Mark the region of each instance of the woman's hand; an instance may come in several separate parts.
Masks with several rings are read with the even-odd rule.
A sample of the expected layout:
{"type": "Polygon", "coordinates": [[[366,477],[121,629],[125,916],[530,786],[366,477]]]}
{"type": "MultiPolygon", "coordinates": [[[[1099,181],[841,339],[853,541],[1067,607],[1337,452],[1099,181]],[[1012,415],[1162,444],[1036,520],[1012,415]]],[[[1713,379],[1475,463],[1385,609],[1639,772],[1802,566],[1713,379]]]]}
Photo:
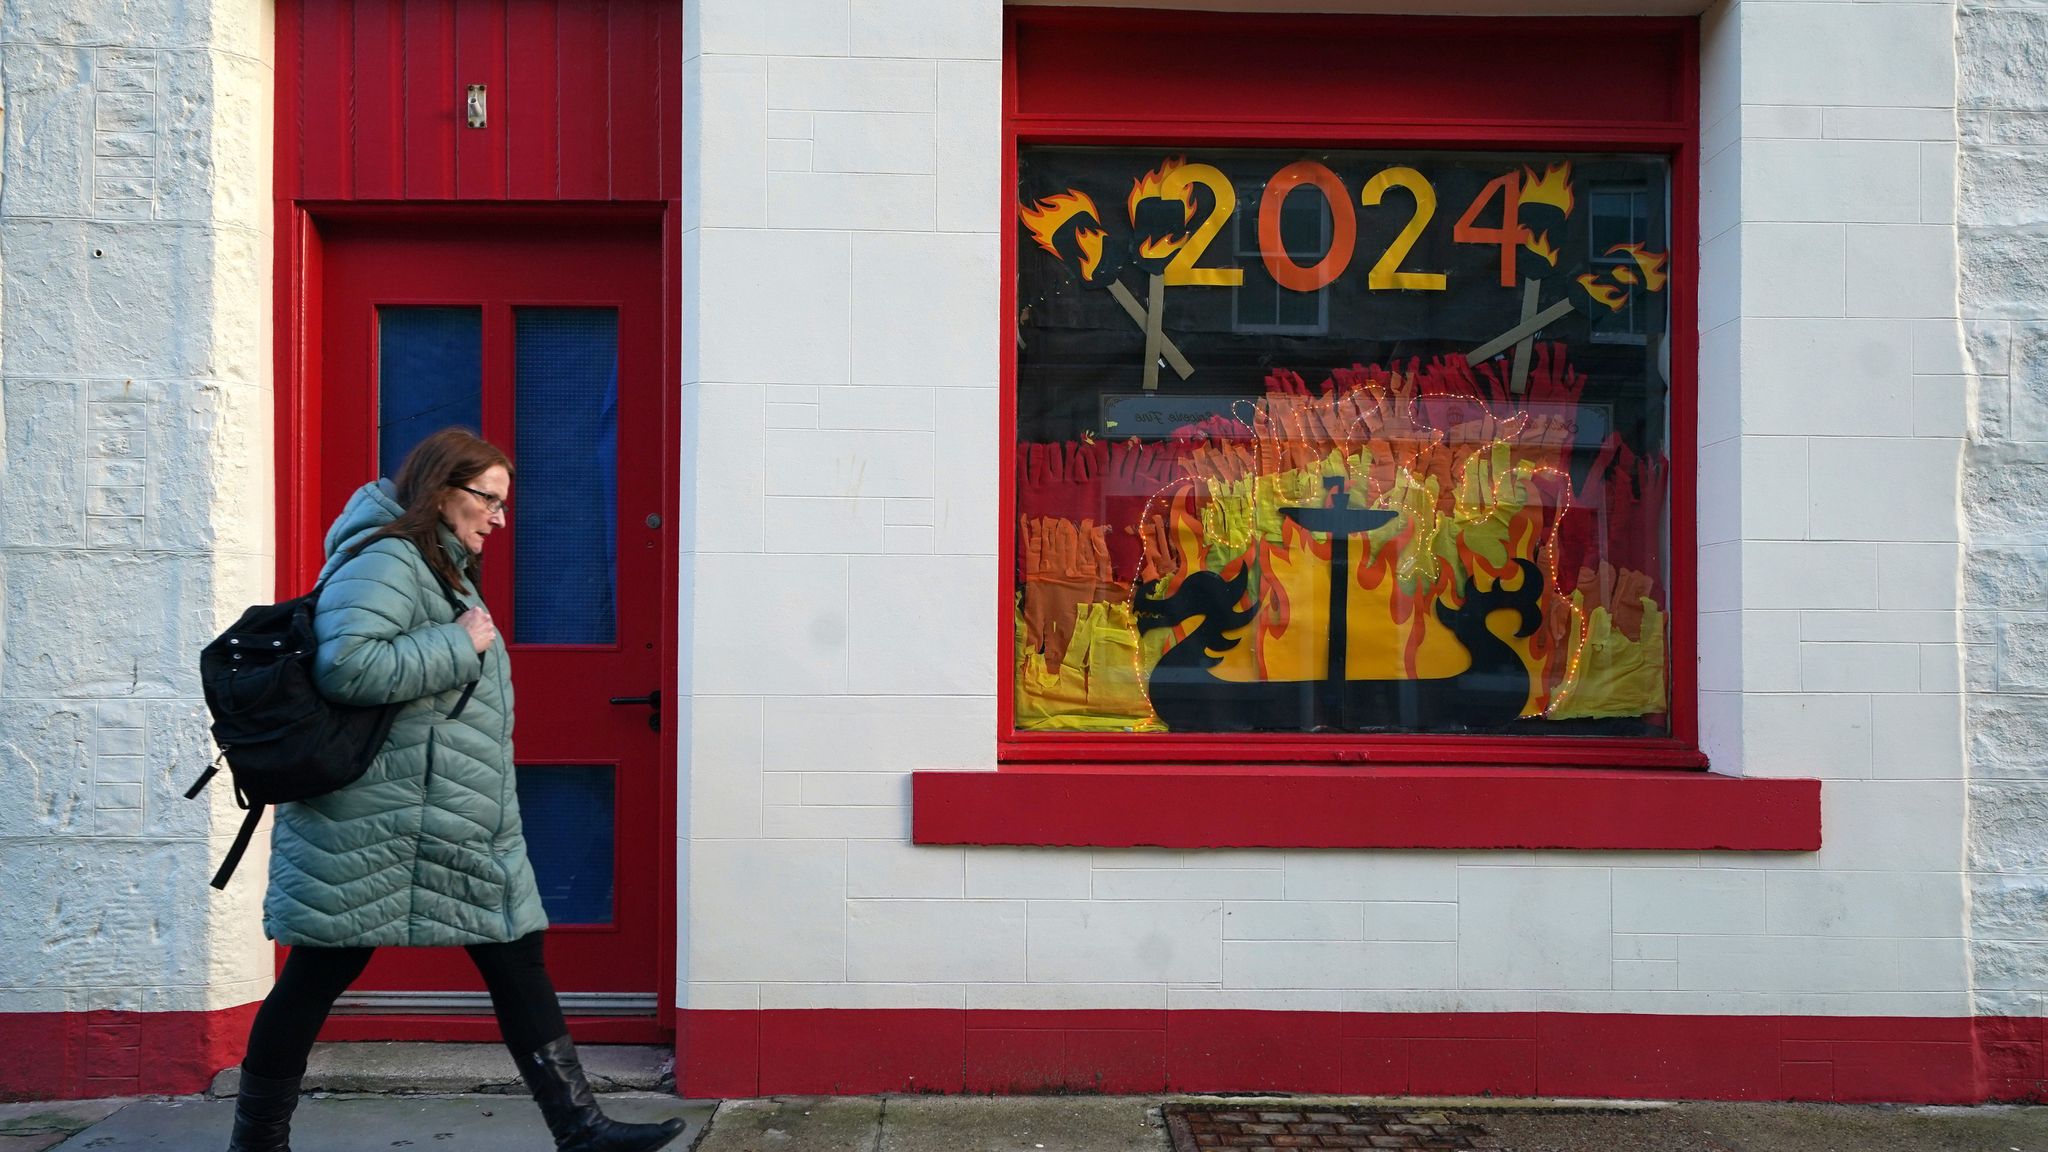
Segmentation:
{"type": "Polygon", "coordinates": [[[463,627],[468,634],[476,652],[482,654],[491,646],[498,634],[489,612],[483,608],[472,608],[458,617],[456,622],[463,627]]]}

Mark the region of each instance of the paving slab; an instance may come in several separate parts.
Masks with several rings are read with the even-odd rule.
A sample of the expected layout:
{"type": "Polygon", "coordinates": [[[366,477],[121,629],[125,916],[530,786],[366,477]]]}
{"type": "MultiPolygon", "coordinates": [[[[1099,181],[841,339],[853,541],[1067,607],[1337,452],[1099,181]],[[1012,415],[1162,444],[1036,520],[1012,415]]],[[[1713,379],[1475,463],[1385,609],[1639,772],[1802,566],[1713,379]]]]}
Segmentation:
{"type": "Polygon", "coordinates": [[[1158,1102],[1142,1098],[1096,1097],[888,1097],[883,1114],[879,1152],[1161,1152],[1167,1145],[1158,1102]]]}
{"type": "Polygon", "coordinates": [[[889,1097],[792,1097],[731,1101],[722,1103],[698,1152],[809,1152],[829,1149],[874,1152],[1160,1152],[1166,1145],[1157,1104],[1137,1097],[1011,1097],[893,1096],[889,1097]]]}
{"type": "Polygon", "coordinates": [[[1688,1103],[1632,1113],[1564,1114],[1473,1110],[1452,1113],[1454,1119],[1479,1122],[1513,1152],[1906,1152],[2048,1152],[2048,1108],[1926,1108],[1829,1105],[1688,1103]]]}
{"type": "MultiPolygon", "coordinates": [[[[437,1096],[334,1096],[313,1096],[303,1100],[294,1119],[291,1144],[295,1152],[370,1152],[390,1148],[414,1148],[436,1152],[551,1152],[554,1144],[531,1100],[489,1095],[437,1096]]],[[[232,1101],[195,1097],[131,1102],[103,1120],[53,1146],[60,1152],[213,1152],[226,1146],[232,1120],[232,1101]]],[[[626,1121],[651,1122],[678,1116],[686,1121],[686,1130],[669,1147],[685,1151],[699,1137],[714,1107],[710,1102],[685,1102],[669,1094],[606,1094],[599,1099],[607,1114],[626,1121]]]]}
{"type": "Polygon", "coordinates": [[[97,1123],[130,1103],[125,1097],[91,1100],[0,1104],[0,1152],[40,1152],[97,1123]]]}
{"type": "MultiPolygon", "coordinates": [[[[311,1052],[303,1087],[307,1092],[448,1094],[505,1093],[524,1095],[527,1091],[509,1052],[502,1045],[405,1042],[349,1042],[317,1044],[311,1052]]],[[[585,1072],[596,1092],[672,1092],[673,1051],[661,1045],[578,1045],[585,1072]]],[[[232,1097],[239,1088],[240,1068],[230,1068],[217,1075],[208,1093],[217,1097],[232,1097]]]]}
{"type": "Polygon", "coordinates": [[[706,1135],[695,1152],[806,1152],[811,1149],[838,1149],[871,1152],[877,1147],[883,1111],[890,1097],[781,1097],[730,1101],[719,1104],[706,1135]]]}

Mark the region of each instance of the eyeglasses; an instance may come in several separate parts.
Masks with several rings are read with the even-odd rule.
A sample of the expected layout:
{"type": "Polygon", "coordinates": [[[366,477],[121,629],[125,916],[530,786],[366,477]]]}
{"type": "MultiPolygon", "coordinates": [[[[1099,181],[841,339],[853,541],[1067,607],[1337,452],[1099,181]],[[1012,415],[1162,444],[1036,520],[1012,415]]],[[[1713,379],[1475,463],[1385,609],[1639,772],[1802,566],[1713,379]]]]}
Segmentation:
{"type": "Polygon", "coordinates": [[[488,513],[495,515],[506,511],[506,502],[504,498],[497,495],[458,484],[453,487],[471,494],[482,500],[488,513]]]}

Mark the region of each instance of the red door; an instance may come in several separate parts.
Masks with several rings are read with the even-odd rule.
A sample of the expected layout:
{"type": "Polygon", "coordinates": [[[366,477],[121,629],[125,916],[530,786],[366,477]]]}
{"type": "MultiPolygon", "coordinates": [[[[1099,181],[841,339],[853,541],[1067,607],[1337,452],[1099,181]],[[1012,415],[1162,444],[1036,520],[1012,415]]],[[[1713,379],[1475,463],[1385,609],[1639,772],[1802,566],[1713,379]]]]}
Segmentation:
{"type": "MultiPolygon", "coordinates": [[[[616,1016],[615,1039],[656,1026],[663,982],[660,861],[661,684],[662,476],[660,238],[655,223],[523,221],[508,224],[330,225],[324,228],[317,357],[321,365],[319,510],[323,526],[361,483],[394,472],[406,451],[425,434],[452,423],[477,429],[515,460],[509,526],[491,535],[482,564],[482,592],[510,649],[516,700],[515,747],[523,824],[549,918],[548,960],[570,1016],[616,1016]]],[[[459,948],[381,950],[338,1012],[481,1017],[490,1011],[477,974],[459,948]]]]}

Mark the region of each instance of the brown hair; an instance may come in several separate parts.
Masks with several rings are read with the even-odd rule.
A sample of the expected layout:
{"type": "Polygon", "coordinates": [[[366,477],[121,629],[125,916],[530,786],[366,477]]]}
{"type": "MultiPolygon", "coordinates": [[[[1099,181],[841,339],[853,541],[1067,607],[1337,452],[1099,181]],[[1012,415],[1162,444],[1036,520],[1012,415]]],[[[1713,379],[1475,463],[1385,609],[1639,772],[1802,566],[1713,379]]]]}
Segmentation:
{"type": "Polygon", "coordinates": [[[459,591],[468,592],[464,577],[474,581],[477,576],[476,558],[472,556],[465,570],[458,572],[439,541],[441,500],[451,488],[468,485],[495,465],[512,473],[512,463],[503,451],[462,427],[447,427],[428,436],[410,451],[394,477],[398,501],[405,511],[383,527],[371,538],[404,537],[414,543],[437,573],[459,591]]]}

